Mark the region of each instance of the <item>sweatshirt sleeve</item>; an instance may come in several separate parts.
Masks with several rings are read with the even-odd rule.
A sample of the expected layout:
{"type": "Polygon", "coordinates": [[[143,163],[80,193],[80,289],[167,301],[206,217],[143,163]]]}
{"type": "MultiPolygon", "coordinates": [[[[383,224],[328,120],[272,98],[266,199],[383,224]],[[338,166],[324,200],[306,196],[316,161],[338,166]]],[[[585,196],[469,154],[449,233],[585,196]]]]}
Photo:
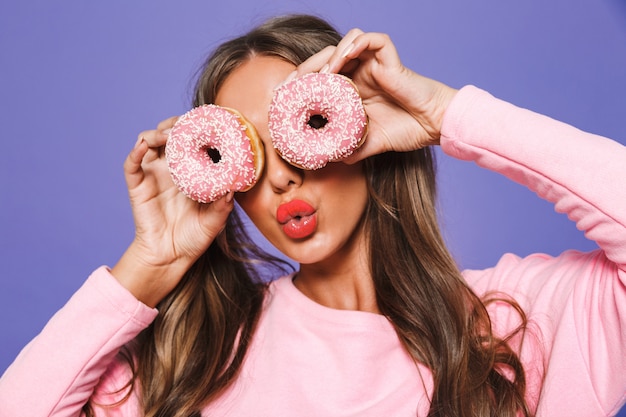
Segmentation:
{"type": "Polygon", "coordinates": [[[106,267],[101,267],[94,272],[61,310],[56,313],[40,333],[22,351],[0,380],[0,417],[35,416],[79,416],[83,405],[87,403],[100,379],[121,347],[131,340],[154,320],[158,312],[146,306],[137,300],[112,277],[106,267]]]}
{"type": "Polygon", "coordinates": [[[570,251],[554,258],[540,253],[521,259],[513,255],[505,255],[495,267],[484,271],[465,271],[464,275],[480,295],[494,290],[505,292],[514,297],[526,313],[532,326],[537,326],[538,349],[528,349],[522,359],[529,368],[542,368],[541,377],[529,389],[539,400],[539,410],[541,415],[614,415],[624,402],[626,390],[626,206],[626,147],[612,140],[585,132],[563,123],[504,102],[475,87],[467,86],[460,90],[445,115],[441,140],[442,149],[450,156],[470,161],[501,174],[527,187],[541,197],[553,203],[557,212],[565,213],[588,238],[598,243],[600,250],[586,254],[570,251]]]}

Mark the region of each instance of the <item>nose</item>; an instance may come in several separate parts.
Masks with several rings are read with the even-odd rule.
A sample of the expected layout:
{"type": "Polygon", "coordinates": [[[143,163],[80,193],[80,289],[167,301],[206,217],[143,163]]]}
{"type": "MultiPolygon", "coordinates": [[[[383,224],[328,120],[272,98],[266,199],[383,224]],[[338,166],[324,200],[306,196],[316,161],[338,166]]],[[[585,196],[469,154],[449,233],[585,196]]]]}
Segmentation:
{"type": "Polygon", "coordinates": [[[280,194],[288,191],[292,188],[301,186],[304,178],[304,171],[288,163],[275,151],[273,147],[265,147],[265,169],[264,176],[271,186],[273,191],[280,194]]]}

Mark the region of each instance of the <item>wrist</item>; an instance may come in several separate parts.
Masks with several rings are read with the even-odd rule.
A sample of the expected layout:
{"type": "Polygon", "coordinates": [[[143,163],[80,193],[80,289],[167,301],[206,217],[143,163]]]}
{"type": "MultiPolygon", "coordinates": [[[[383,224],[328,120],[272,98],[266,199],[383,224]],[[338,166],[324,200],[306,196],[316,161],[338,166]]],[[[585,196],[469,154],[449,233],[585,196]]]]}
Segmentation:
{"type": "Polygon", "coordinates": [[[143,255],[134,241],[124,253],[117,263],[111,268],[111,273],[118,281],[123,286],[141,302],[151,307],[155,307],[175,287],[189,267],[190,263],[179,260],[167,263],[162,262],[160,263],[152,262],[143,255]]]}
{"type": "Polygon", "coordinates": [[[446,112],[457,93],[458,90],[443,84],[441,84],[437,99],[439,112],[436,118],[436,123],[438,135],[437,136],[437,144],[441,143],[440,142],[441,133],[446,112]]]}

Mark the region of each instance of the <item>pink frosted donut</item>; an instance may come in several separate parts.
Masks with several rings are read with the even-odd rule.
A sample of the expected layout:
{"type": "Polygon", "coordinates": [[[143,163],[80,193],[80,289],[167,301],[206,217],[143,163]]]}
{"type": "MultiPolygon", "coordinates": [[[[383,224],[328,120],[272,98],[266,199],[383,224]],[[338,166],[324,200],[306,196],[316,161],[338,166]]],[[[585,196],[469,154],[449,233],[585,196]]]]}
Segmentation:
{"type": "Polygon", "coordinates": [[[367,116],[356,87],[349,78],[338,74],[328,73],[309,73],[284,84],[275,90],[269,112],[269,128],[272,141],[276,150],[286,161],[298,167],[312,170],[324,167],[328,162],[341,160],[354,152],[363,142],[367,128],[367,116]]]}
{"type": "Polygon", "coordinates": [[[255,184],[262,170],[264,159],[262,144],[254,127],[236,110],[215,105],[204,105],[195,108],[180,117],[172,128],[165,149],[165,155],[173,181],[182,192],[193,200],[204,203],[214,201],[231,191],[247,191],[255,184]]]}

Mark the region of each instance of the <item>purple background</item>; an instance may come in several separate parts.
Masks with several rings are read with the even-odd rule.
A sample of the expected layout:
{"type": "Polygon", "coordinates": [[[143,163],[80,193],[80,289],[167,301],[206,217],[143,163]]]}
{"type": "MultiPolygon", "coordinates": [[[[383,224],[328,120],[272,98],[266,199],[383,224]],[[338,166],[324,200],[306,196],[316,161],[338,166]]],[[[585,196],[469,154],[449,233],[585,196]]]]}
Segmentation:
{"type": "MultiPolygon", "coordinates": [[[[457,87],[471,83],[514,103],[626,143],[623,123],[626,107],[626,4],[624,0],[424,1],[390,0],[352,0],[278,1],[266,6],[255,0],[157,2],[153,1],[50,1],[5,2],[0,9],[0,118],[2,129],[0,163],[0,373],[95,268],[102,264],[114,264],[134,234],[121,165],[141,130],[152,128],[159,120],[187,111],[193,75],[208,51],[218,43],[275,14],[289,12],[315,13],[326,17],[344,32],[353,27],[390,33],[407,67],[457,87]]],[[[441,156],[442,222],[448,242],[463,267],[480,268],[492,265],[502,253],[510,251],[522,255],[538,251],[557,254],[568,248],[594,249],[570,221],[525,189],[471,164],[441,156]]]]}

